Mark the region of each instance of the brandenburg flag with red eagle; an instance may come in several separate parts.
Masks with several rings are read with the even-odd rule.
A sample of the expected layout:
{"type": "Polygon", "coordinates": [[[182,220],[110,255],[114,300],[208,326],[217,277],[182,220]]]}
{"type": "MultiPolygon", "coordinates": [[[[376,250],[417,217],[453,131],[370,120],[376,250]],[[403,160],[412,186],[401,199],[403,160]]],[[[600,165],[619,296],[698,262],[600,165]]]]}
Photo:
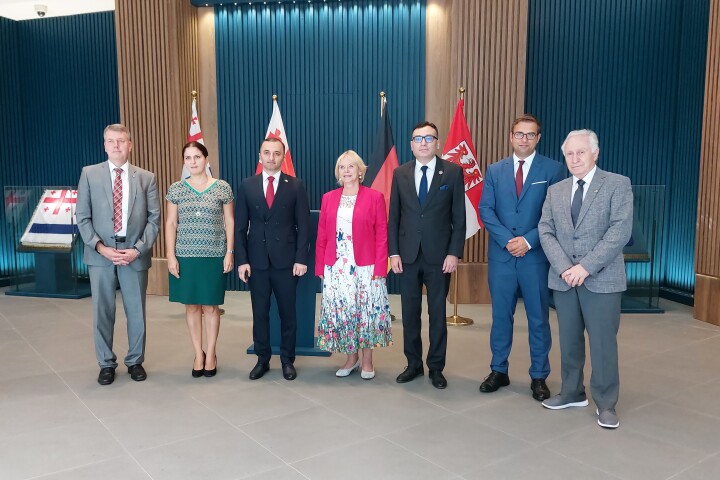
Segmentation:
{"type": "Polygon", "coordinates": [[[456,164],[462,168],[464,173],[466,213],[466,239],[471,237],[483,227],[479,214],[479,207],[483,186],[483,177],[477,161],[476,152],[472,142],[470,132],[464,114],[464,100],[460,99],[448,135],[443,152],[442,158],[456,164]]]}

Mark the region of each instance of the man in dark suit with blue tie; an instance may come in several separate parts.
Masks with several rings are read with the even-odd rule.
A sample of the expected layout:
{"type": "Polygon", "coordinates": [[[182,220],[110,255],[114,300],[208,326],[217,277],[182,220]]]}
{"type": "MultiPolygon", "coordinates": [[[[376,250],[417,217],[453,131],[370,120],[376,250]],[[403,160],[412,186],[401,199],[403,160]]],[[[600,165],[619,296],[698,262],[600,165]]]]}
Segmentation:
{"type": "Polygon", "coordinates": [[[526,114],[515,119],[511,125],[510,140],[513,150],[513,155],[487,167],[480,207],[480,215],[490,236],[488,248],[488,279],[492,305],[492,321],[490,344],[492,353],[491,372],[479,386],[482,393],[494,392],[501,387],[509,385],[508,360],[512,346],[514,317],[519,291],[523,298],[528,321],[528,332],[531,362],[530,371],[532,397],[540,402],[551,396],[545,381],[550,372],[549,357],[551,338],[549,319],[548,260],[541,246],[538,233],[538,224],[548,188],[563,178],[562,164],[536,153],[536,147],[541,137],[541,124],[534,116],[526,114]]]}
{"type": "Polygon", "coordinates": [[[283,377],[287,380],[295,380],[297,373],[294,366],[296,337],[296,289],[298,278],[307,272],[310,215],[307,194],[301,180],[280,172],[285,155],[285,147],[280,139],[268,138],[261,144],[259,158],[263,168],[262,173],[245,179],[237,193],[235,221],[236,256],[239,278],[245,282],[249,282],[253,315],[253,342],[258,361],[248,376],[252,380],[260,379],[268,370],[272,351],[270,342],[269,321],[271,294],[275,293],[281,322],[281,348],[280,353],[283,377]]]}
{"type": "Polygon", "coordinates": [[[429,320],[429,347],[426,361],[432,386],[441,389],[446,388],[447,382],[442,372],[445,365],[447,338],[446,303],[451,273],[455,271],[464,249],[465,233],[465,194],[462,168],[436,156],[439,147],[437,126],[429,122],[422,122],[413,129],[410,145],[416,159],[395,169],[392,182],[388,234],[389,252],[393,272],[400,276],[404,350],[408,363],[407,368],[397,378],[397,383],[406,383],[424,374],[421,336],[422,286],[426,286],[429,320]]]}

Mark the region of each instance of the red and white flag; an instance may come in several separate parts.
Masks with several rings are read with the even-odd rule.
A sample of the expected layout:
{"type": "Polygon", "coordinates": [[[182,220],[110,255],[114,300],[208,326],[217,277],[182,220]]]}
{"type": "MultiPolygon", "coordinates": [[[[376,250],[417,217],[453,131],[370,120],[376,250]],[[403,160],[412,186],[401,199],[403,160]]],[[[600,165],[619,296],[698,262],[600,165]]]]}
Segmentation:
{"type": "MultiPolygon", "coordinates": [[[[292,158],[283,122],[277,101],[275,98],[273,101],[273,110],[265,138],[277,138],[281,140],[285,148],[285,157],[281,166],[281,171],[286,174],[295,177],[296,175],[292,160],[292,158]]],[[[256,170],[256,175],[261,173],[262,169],[262,165],[259,161],[256,170]]]]}
{"type": "MultiPolygon", "coordinates": [[[[193,97],[191,108],[191,118],[189,130],[187,137],[187,142],[196,141],[204,145],[203,135],[201,129],[197,112],[196,103],[196,99],[193,97]]],[[[186,166],[183,166],[183,172],[182,170],[181,180],[190,177],[190,173],[186,166]]],[[[206,174],[212,175],[209,161],[206,168],[206,174]]]]}
{"type": "Polygon", "coordinates": [[[464,100],[460,99],[448,135],[443,152],[442,158],[458,165],[463,169],[466,200],[466,239],[471,237],[479,231],[483,226],[479,213],[479,207],[483,186],[483,177],[477,161],[476,152],[472,142],[470,132],[464,114],[464,100]]]}

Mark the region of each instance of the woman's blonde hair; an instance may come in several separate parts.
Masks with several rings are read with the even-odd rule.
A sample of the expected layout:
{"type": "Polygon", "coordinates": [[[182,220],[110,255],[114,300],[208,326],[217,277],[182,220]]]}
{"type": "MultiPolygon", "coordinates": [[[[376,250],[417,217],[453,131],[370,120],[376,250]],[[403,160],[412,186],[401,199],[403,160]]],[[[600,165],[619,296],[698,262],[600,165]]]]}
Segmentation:
{"type": "Polygon", "coordinates": [[[362,183],[365,174],[367,170],[367,167],[360,156],[356,152],[352,150],[347,150],[340,155],[336,161],[334,173],[338,184],[342,187],[342,181],[340,177],[339,168],[340,161],[346,158],[350,159],[356,166],[358,170],[360,183],[362,183]]]}

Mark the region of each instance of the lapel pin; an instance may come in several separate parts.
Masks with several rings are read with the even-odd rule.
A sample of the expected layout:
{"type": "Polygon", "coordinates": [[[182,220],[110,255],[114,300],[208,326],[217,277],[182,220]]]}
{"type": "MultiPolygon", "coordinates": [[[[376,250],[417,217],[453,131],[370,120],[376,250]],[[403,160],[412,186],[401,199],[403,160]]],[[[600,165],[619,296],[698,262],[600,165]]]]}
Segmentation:
{"type": "Polygon", "coordinates": [[[283,180],[285,181],[283,182],[288,183],[288,180],[286,179],[283,180]]]}
{"type": "Polygon", "coordinates": [[[438,174],[441,175],[443,174],[443,171],[441,170],[439,170],[438,174]]]}

